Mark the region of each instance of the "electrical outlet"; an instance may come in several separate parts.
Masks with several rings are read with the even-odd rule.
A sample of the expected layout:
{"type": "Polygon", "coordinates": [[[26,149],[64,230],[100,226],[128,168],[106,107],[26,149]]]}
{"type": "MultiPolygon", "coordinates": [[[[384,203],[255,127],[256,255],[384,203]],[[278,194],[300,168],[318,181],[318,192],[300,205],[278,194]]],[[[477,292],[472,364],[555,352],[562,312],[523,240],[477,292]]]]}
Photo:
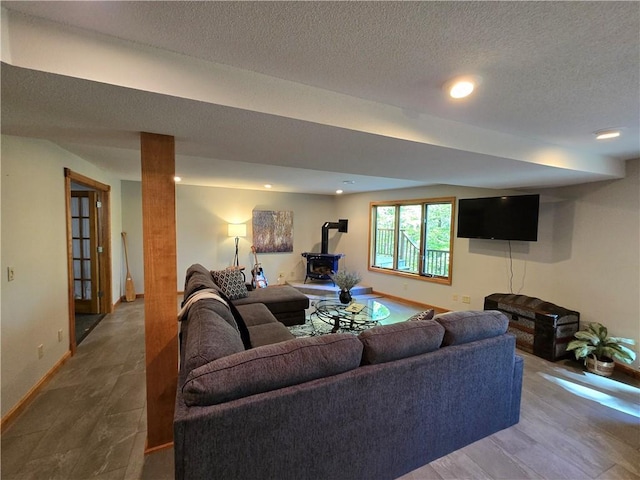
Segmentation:
{"type": "Polygon", "coordinates": [[[44,355],[44,348],[43,344],[40,344],[37,348],[38,359],[42,359],[44,355]]]}
{"type": "Polygon", "coordinates": [[[458,301],[459,299],[459,298],[458,294],[453,294],[452,296],[452,300],[454,301],[458,301]]]}
{"type": "Polygon", "coordinates": [[[61,329],[59,330],[58,331],[58,342],[62,342],[63,338],[63,330],[61,329]]]}
{"type": "Polygon", "coordinates": [[[7,271],[8,281],[12,281],[16,278],[15,277],[14,267],[10,266],[8,268],[7,266],[7,271]]]}
{"type": "Polygon", "coordinates": [[[468,304],[470,304],[471,300],[470,296],[466,295],[463,295],[462,298],[462,302],[468,304]]]}

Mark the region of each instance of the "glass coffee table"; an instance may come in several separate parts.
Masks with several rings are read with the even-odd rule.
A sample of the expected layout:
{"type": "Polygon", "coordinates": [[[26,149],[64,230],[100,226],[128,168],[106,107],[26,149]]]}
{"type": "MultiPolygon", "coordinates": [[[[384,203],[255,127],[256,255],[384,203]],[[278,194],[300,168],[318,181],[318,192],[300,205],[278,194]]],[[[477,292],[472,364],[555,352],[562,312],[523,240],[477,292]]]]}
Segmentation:
{"type": "Polygon", "coordinates": [[[359,301],[355,301],[349,304],[343,304],[336,299],[323,299],[315,301],[315,310],[309,315],[313,325],[315,319],[331,326],[332,328],[330,333],[335,333],[339,331],[359,331],[371,328],[390,315],[389,309],[384,305],[376,300],[370,299],[359,301]]]}

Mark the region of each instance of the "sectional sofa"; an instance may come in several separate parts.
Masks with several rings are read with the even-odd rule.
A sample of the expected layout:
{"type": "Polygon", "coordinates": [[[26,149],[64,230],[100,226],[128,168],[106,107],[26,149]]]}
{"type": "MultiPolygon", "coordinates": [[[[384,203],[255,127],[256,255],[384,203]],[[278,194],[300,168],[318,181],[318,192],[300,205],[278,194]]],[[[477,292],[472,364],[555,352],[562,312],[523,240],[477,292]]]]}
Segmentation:
{"type": "Polygon", "coordinates": [[[180,355],[181,363],[174,421],[175,476],[177,480],[216,479],[368,480],[396,478],[431,461],[519,422],[523,359],[515,354],[515,338],[507,332],[508,318],[498,311],[451,312],[426,319],[375,327],[358,334],[335,334],[297,339],[261,304],[234,305],[233,301],[225,302],[205,268],[191,268],[187,274],[185,305],[181,322],[180,355]]]}

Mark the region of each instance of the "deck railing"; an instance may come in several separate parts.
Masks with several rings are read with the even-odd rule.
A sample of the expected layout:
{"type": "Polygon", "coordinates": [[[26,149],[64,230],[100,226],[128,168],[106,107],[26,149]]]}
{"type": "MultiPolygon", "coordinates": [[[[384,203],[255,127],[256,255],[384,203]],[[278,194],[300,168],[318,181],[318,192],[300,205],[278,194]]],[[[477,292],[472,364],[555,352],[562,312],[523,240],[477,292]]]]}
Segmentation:
{"type": "MultiPolygon", "coordinates": [[[[400,230],[398,250],[398,270],[406,271],[415,273],[419,273],[419,260],[420,250],[418,245],[408,236],[404,230],[400,230]]],[[[378,229],[376,233],[376,266],[382,267],[393,268],[394,246],[394,229],[378,229]]],[[[420,274],[428,275],[448,277],[449,259],[449,251],[426,249],[425,254],[424,270],[420,274]]]]}

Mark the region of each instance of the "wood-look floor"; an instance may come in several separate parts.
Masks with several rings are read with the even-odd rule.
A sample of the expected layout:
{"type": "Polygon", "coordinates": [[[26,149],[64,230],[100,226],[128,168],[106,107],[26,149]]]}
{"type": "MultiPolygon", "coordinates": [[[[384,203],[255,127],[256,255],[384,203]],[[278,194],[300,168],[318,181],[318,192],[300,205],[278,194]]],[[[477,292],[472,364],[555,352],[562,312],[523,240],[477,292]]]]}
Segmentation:
{"type": "Polygon", "coordinates": [[[516,425],[450,454],[404,476],[401,480],[452,479],[630,479],[640,479],[640,391],[638,382],[630,377],[617,373],[615,381],[584,372],[579,363],[567,360],[552,363],[521,351],[525,363],[520,422],[516,425]]]}
{"type": "MultiPolygon", "coordinates": [[[[144,356],[144,302],[140,299],[132,303],[121,305],[101,322],[78,348],[78,353],[67,362],[18,418],[2,434],[1,479],[108,479],[112,480],[135,479],[161,480],[173,478],[173,450],[169,449],[143,456],[146,431],[144,356]]],[[[638,381],[620,375],[621,381],[607,379],[583,372],[579,364],[569,361],[552,363],[519,351],[526,358],[521,415],[519,424],[450,454],[404,476],[402,480],[449,479],[640,479],[640,391],[638,381]]],[[[411,307],[384,300],[387,305],[403,315],[411,315],[411,307]]]]}

